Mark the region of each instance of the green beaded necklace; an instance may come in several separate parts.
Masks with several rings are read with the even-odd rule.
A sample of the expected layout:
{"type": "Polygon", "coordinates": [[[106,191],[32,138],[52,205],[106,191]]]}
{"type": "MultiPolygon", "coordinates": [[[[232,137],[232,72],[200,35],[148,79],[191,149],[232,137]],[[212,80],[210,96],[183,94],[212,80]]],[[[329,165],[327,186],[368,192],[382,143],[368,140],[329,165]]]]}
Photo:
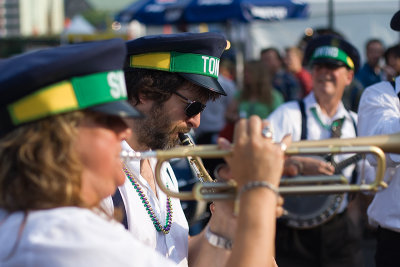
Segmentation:
{"type": "MultiPolygon", "coordinates": [[[[173,212],[171,200],[169,196],[167,198],[166,207],[167,209],[166,222],[165,226],[162,226],[160,222],[156,216],[147,198],[139,184],[133,177],[132,173],[124,166],[123,168],[124,172],[134,187],[140,198],[144,206],[152,221],[155,228],[158,232],[162,232],[164,234],[168,234],[171,228],[173,212]]],[[[168,184],[167,187],[168,189],[168,184]]]]}

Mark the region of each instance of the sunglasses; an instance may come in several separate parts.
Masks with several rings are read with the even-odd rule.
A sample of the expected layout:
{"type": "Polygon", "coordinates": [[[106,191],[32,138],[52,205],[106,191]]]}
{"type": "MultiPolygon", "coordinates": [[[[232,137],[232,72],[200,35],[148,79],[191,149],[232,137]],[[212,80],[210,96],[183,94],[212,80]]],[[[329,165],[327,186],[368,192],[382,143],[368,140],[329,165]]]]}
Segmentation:
{"type": "Polygon", "coordinates": [[[332,62],[317,62],[312,65],[320,68],[324,67],[330,70],[334,70],[339,68],[342,67],[347,67],[347,65],[343,62],[338,61],[334,63],[332,62]]]}
{"type": "Polygon", "coordinates": [[[178,93],[179,92],[174,92],[174,94],[175,94],[187,102],[188,104],[185,109],[185,113],[187,117],[191,118],[202,112],[205,108],[207,106],[197,101],[193,101],[178,93]]]}

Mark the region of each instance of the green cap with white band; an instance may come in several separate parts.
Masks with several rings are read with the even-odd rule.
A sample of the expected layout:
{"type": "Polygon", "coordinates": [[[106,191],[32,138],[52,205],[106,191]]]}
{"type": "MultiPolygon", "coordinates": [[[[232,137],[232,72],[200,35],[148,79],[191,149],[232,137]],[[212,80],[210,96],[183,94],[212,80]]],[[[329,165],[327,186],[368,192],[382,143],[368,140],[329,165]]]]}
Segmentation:
{"type": "Polygon", "coordinates": [[[308,44],[305,50],[304,57],[304,63],[312,65],[312,64],[325,63],[335,66],[339,67],[344,66],[356,72],[358,70],[360,62],[360,57],[358,51],[352,44],[340,37],[336,35],[320,35],[311,40],[308,44]]]}
{"type": "Polygon", "coordinates": [[[220,58],[225,49],[229,49],[229,43],[224,36],[218,33],[208,32],[204,33],[188,33],[166,34],[147,36],[132,40],[127,42],[128,55],[129,65],[125,66],[125,71],[131,71],[135,69],[146,69],[157,70],[176,73],[191,82],[204,88],[212,91],[218,94],[227,95],[218,81],[220,58]]]}
{"type": "Polygon", "coordinates": [[[126,54],[125,42],[119,38],[110,40],[79,44],[69,45],[35,51],[6,59],[0,62],[0,136],[9,132],[23,124],[59,114],[86,109],[98,112],[121,117],[142,117],[142,115],[127,102],[127,94],[124,75],[122,69],[126,54]]]}
{"type": "Polygon", "coordinates": [[[346,52],[341,49],[337,47],[331,46],[324,46],[317,48],[311,58],[312,62],[315,62],[316,59],[329,59],[336,60],[336,61],[344,63],[345,65],[351,69],[354,69],[354,64],[352,59],[348,56],[346,52]]]}
{"type": "Polygon", "coordinates": [[[117,101],[126,100],[127,98],[123,71],[114,71],[98,73],[79,77],[74,77],[42,88],[18,100],[7,105],[8,112],[14,125],[17,125],[38,119],[48,116],[87,108],[105,104],[109,104],[117,101]]]}

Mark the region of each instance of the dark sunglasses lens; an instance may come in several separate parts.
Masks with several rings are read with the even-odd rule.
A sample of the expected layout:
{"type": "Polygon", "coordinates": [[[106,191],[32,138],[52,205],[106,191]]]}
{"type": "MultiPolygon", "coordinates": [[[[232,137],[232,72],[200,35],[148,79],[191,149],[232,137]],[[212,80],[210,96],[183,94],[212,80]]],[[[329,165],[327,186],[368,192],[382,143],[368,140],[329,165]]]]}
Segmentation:
{"type": "Polygon", "coordinates": [[[185,111],[187,116],[189,117],[193,117],[197,115],[198,114],[203,111],[206,106],[199,102],[193,102],[186,107],[185,111]]]}

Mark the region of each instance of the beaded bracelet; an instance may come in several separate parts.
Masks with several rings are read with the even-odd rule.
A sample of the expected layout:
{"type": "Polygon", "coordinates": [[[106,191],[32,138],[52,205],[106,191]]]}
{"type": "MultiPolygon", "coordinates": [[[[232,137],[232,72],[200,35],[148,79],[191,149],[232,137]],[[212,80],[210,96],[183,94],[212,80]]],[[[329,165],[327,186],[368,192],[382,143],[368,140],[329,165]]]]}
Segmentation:
{"type": "Polygon", "coordinates": [[[205,238],[207,239],[208,243],[215,247],[222,248],[227,250],[231,250],[232,249],[233,243],[230,239],[220,236],[210,231],[209,225],[207,225],[205,231],[205,238]]]}
{"type": "Polygon", "coordinates": [[[247,191],[248,191],[255,188],[261,187],[265,187],[269,189],[274,192],[277,197],[281,196],[280,195],[277,187],[276,187],[270,183],[265,181],[250,181],[241,188],[239,192],[239,200],[241,196],[241,195],[247,191]]]}

